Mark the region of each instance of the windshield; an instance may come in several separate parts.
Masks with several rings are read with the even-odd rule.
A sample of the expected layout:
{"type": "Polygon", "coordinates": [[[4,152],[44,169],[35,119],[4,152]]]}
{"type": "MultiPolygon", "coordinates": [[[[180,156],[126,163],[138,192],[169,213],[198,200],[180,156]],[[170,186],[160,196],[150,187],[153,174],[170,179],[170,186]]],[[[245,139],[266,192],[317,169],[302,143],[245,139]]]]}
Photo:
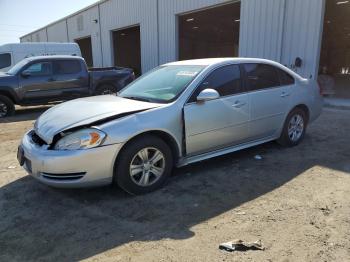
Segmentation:
{"type": "Polygon", "coordinates": [[[152,102],[156,102],[165,103],[172,101],[177,98],[200,72],[205,66],[161,66],[152,71],[129,85],[119,93],[120,98],[121,97],[152,102]]]}
{"type": "Polygon", "coordinates": [[[12,75],[16,75],[29,61],[26,59],[23,60],[18,63],[7,72],[7,74],[12,75]]]}

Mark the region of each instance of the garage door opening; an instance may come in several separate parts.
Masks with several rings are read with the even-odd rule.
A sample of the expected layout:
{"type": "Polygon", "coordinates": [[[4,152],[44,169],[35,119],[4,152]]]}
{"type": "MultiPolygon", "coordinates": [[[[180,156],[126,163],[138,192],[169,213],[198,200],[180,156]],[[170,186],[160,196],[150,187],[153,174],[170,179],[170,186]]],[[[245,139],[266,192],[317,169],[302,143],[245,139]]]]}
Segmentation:
{"type": "Polygon", "coordinates": [[[179,16],[179,60],[219,57],[234,57],[238,56],[240,22],[240,2],[227,4],[216,7],[194,12],[179,16]]]}
{"type": "Polygon", "coordinates": [[[85,37],[87,38],[83,38],[75,40],[75,42],[79,45],[82,55],[82,56],[85,60],[88,67],[93,67],[93,61],[92,46],[91,37],[85,37]]]}
{"type": "Polygon", "coordinates": [[[326,0],[326,9],[324,23],[324,29],[321,53],[319,75],[319,82],[323,90],[324,95],[337,98],[350,99],[350,15],[350,1],[326,0]]]}
{"type": "Polygon", "coordinates": [[[141,47],[140,30],[140,26],[135,26],[128,28],[124,29],[115,31],[112,32],[113,41],[114,59],[114,65],[116,66],[132,68],[134,71],[136,76],[140,76],[142,72],[141,71],[141,47]]]}

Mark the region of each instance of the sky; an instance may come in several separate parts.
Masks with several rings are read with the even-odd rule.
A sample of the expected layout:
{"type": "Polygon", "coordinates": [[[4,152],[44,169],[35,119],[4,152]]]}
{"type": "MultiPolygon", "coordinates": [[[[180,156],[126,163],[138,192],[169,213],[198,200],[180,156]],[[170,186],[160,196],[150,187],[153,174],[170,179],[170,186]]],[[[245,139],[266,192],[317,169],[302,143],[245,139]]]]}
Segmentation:
{"type": "Polygon", "coordinates": [[[19,42],[19,37],[31,32],[57,20],[62,18],[98,1],[99,0],[0,0],[0,45],[7,43],[12,43],[19,42]]]}

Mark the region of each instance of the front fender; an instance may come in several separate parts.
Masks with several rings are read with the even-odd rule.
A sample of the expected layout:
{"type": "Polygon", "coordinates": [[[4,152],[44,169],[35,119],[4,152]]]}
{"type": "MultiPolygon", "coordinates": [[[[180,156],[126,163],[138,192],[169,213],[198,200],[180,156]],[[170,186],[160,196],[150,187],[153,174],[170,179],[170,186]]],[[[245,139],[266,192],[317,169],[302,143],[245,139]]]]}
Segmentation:
{"type": "Polygon", "coordinates": [[[9,86],[0,86],[0,94],[6,96],[12,100],[15,104],[19,104],[21,99],[18,94],[13,87],[9,86]]]}
{"type": "Polygon", "coordinates": [[[107,137],[104,143],[106,145],[126,143],[135,137],[141,134],[151,132],[157,132],[157,131],[165,133],[174,139],[178,148],[179,152],[183,152],[182,147],[183,126],[181,113],[177,113],[177,110],[171,110],[172,107],[165,108],[159,108],[153,109],[138,113],[119,119],[114,120],[97,127],[107,134],[107,137]]]}

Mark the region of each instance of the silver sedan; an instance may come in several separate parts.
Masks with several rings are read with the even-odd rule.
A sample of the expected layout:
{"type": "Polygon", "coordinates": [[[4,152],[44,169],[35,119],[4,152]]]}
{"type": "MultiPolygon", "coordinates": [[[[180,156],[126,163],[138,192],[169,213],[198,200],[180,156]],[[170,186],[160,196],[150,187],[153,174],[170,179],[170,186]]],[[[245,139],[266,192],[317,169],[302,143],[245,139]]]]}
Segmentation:
{"type": "Polygon", "coordinates": [[[173,166],[179,167],[274,140],[285,146],[294,146],[299,144],[304,137],[307,126],[322,113],[322,100],[317,82],[310,79],[305,79],[278,63],[262,59],[224,58],[186,61],[176,62],[160,66],[129,85],[116,96],[102,96],[79,99],[61,104],[50,109],[37,120],[33,129],[26,133],[18,150],[18,161],[36,179],[50,186],[67,188],[93,186],[115,183],[131,194],[141,194],[150,192],[164,185],[171,173],[173,166]]]}

